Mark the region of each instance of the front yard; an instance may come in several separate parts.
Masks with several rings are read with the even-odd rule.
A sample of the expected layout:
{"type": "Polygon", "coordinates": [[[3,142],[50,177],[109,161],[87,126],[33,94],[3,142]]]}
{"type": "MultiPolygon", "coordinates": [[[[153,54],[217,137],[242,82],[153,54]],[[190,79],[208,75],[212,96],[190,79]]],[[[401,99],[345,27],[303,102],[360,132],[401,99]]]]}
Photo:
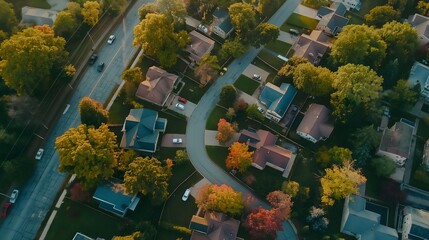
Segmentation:
{"type": "Polygon", "coordinates": [[[234,86],[238,89],[248,94],[248,95],[252,95],[259,86],[260,84],[260,82],[254,80],[247,77],[243,75],[242,75],[234,82],[234,86]]]}
{"type": "Polygon", "coordinates": [[[290,28],[294,28],[298,30],[304,29],[309,30],[314,30],[316,27],[319,21],[296,13],[292,13],[290,17],[284,22],[280,28],[283,31],[287,32],[290,28]]]}

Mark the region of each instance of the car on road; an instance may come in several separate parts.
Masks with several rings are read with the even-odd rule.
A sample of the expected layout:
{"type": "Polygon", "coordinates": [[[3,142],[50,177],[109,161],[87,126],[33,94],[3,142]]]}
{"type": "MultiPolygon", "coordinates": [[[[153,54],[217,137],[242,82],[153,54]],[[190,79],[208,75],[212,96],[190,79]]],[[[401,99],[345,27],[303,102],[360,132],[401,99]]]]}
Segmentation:
{"type": "Polygon", "coordinates": [[[190,189],[186,189],[185,193],[183,194],[182,199],[183,201],[187,201],[188,198],[190,194],[190,189]]]}
{"type": "Polygon", "coordinates": [[[6,217],[9,211],[12,204],[13,203],[7,202],[3,204],[1,212],[1,217],[4,218],[6,217]]]}
{"type": "Polygon", "coordinates": [[[261,76],[257,74],[253,74],[252,79],[259,81],[263,80],[262,79],[261,76]]]}
{"type": "Polygon", "coordinates": [[[181,144],[183,142],[182,138],[173,138],[172,141],[174,144],[181,144]]]}
{"type": "Polygon", "coordinates": [[[9,200],[10,203],[15,203],[17,199],[19,194],[19,190],[15,189],[12,191],[12,193],[9,200]]]}
{"type": "Polygon", "coordinates": [[[104,62],[100,62],[102,63],[98,64],[97,69],[98,72],[102,72],[104,68],[105,65],[104,62]]]}
{"type": "Polygon", "coordinates": [[[176,108],[183,111],[185,107],[183,104],[179,103],[178,102],[175,106],[176,108]]]}
{"type": "Polygon", "coordinates": [[[114,41],[116,39],[115,35],[110,35],[107,41],[107,42],[110,46],[114,41]]]}
{"type": "Polygon", "coordinates": [[[187,99],[183,98],[184,97],[180,97],[179,96],[178,101],[185,104],[187,103],[187,99]]]}
{"type": "Polygon", "coordinates": [[[43,148],[39,148],[36,154],[35,158],[36,160],[40,160],[42,158],[44,151],[44,149],[43,148]]]}
{"type": "Polygon", "coordinates": [[[92,65],[95,63],[98,58],[98,56],[94,53],[93,53],[90,58],[89,60],[89,64],[92,65]]]}
{"type": "Polygon", "coordinates": [[[220,73],[221,76],[225,74],[227,72],[228,68],[227,67],[223,67],[220,73]]]}

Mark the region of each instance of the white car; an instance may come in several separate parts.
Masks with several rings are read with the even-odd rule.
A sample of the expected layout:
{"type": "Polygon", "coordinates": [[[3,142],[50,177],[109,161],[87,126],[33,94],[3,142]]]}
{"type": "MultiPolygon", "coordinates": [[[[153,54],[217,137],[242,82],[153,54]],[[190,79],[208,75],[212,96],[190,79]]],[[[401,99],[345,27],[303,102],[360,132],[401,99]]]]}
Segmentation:
{"type": "Polygon", "coordinates": [[[44,149],[43,148],[39,148],[36,154],[35,158],[36,160],[40,160],[42,158],[44,151],[44,149]]]}
{"type": "Polygon", "coordinates": [[[188,198],[190,194],[190,189],[186,189],[185,193],[183,194],[182,199],[183,201],[187,201],[188,198]]]}
{"type": "Polygon", "coordinates": [[[198,28],[203,32],[206,33],[208,32],[208,28],[204,25],[203,24],[199,24],[198,28]]]}
{"type": "Polygon", "coordinates": [[[185,107],[183,104],[179,103],[178,102],[175,106],[176,108],[182,110],[183,111],[185,107]]]}
{"type": "Polygon", "coordinates": [[[175,144],[181,144],[183,142],[182,139],[183,138],[173,138],[172,142],[175,144]]]}
{"type": "Polygon", "coordinates": [[[9,200],[10,203],[15,203],[17,199],[19,194],[19,190],[15,189],[12,191],[12,193],[9,200]]]}
{"type": "Polygon", "coordinates": [[[107,41],[107,42],[109,45],[113,43],[116,38],[115,35],[110,35],[107,41]]]}
{"type": "Polygon", "coordinates": [[[260,81],[262,80],[261,76],[257,74],[253,74],[253,77],[251,77],[255,80],[260,81]]]}

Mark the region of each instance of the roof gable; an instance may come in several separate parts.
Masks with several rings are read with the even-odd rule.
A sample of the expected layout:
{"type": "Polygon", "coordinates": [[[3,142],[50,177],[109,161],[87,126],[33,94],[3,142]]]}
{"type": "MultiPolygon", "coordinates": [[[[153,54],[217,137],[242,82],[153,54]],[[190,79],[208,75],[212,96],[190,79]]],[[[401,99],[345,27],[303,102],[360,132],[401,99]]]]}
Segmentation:
{"type": "Polygon", "coordinates": [[[401,121],[396,123],[389,129],[384,129],[379,149],[381,151],[387,152],[398,155],[402,157],[407,158],[410,150],[412,136],[414,127],[401,121]]]}
{"type": "Polygon", "coordinates": [[[282,83],[281,87],[278,87],[271,83],[267,83],[260,94],[259,99],[267,108],[267,109],[272,111],[276,113],[280,116],[283,116],[296,94],[296,89],[291,85],[287,83],[282,83]]]}
{"type": "Polygon", "coordinates": [[[175,82],[178,78],[178,76],[170,73],[162,69],[155,66],[153,66],[148,69],[145,80],[139,84],[136,94],[137,97],[162,106],[165,102],[172,91],[175,82]]]}
{"type": "Polygon", "coordinates": [[[334,128],[333,122],[330,119],[330,110],[323,105],[316,104],[312,103],[309,107],[297,129],[297,131],[308,134],[314,138],[314,139],[319,140],[324,138],[328,138],[332,132],[334,128]]]}

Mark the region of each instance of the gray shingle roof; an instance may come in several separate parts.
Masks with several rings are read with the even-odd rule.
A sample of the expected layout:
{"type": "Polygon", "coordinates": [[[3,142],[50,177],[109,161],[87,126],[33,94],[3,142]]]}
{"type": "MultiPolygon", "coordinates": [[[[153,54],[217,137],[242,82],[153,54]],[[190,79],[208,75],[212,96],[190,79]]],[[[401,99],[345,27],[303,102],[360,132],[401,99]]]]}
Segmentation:
{"type": "Polygon", "coordinates": [[[319,104],[312,103],[309,107],[303,119],[297,129],[297,131],[302,132],[308,134],[314,138],[318,140],[328,138],[332,132],[334,128],[333,122],[330,119],[330,110],[324,106],[319,104]]]}

